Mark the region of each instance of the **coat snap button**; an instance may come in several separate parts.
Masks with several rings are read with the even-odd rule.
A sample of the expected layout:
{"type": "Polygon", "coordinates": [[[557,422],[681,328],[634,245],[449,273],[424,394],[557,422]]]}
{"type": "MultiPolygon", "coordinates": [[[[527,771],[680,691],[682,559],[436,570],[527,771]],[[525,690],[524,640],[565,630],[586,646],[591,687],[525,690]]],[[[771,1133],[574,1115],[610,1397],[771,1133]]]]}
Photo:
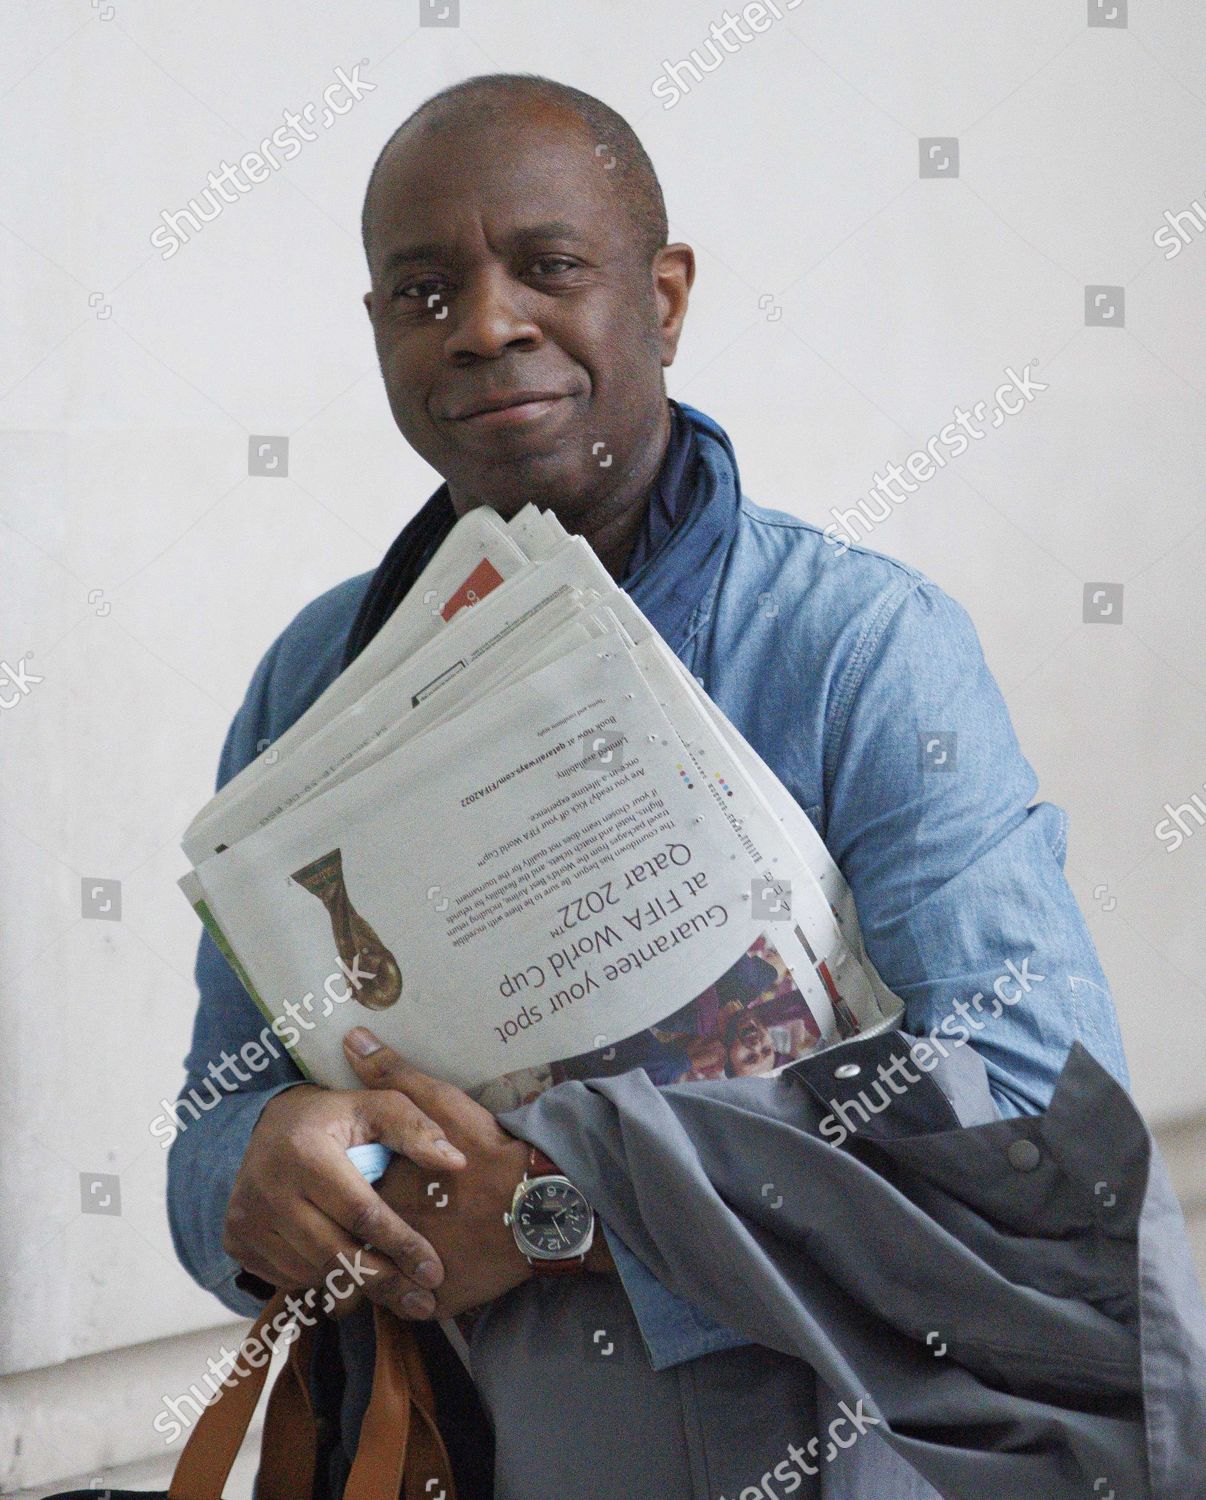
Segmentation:
{"type": "Polygon", "coordinates": [[[1032,1171],[1038,1167],[1042,1158],[1039,1147],[1030,1139],[1020,1138],[1013,1141],[1008,1148],[1007,1155],[1012,1166],[1017,1170],[1023,1172],[1032,1171]]]}

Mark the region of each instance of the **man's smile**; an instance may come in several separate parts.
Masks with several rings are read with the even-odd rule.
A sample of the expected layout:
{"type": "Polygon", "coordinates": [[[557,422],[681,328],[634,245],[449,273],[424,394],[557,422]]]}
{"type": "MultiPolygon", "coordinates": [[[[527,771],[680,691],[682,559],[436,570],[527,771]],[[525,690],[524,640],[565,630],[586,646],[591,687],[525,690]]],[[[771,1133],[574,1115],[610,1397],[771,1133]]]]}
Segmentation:
{"type": "Polygon", "coordinates": [[[440,405],[447,414],[440,423],[450,442],[466,455],[474,455],[476,462],[490,464],[560,451],[576,421],[582,419],[576,391],[539,386],[515,388],[447,397],[440,405]]]}
{"type": "Polygon", "coordinates": [[[540,390],[521,390],[501,393],[467,402],[453,413],[453,420],[484,428],[508,427],[530,423],[538,420],[552,410],[557,403],[564,399],[564,393],[540,390]]]}

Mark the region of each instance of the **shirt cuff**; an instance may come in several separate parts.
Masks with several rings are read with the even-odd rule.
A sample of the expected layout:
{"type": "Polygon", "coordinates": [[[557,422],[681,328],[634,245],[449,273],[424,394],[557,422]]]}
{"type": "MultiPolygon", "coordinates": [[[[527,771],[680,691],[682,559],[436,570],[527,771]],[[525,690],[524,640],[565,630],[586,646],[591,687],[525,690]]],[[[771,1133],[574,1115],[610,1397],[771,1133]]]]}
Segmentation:
{"type": "Polygon", "coordinates": [[[603,1223],[602,1227],[614,1262],[639,1327],[652,1368],[659,1371],[704,1355],[750,1344],[750,1340],[709,1318],[702,1310],[667,1290],[633,1253],[615,1231],[603,1223]]]}

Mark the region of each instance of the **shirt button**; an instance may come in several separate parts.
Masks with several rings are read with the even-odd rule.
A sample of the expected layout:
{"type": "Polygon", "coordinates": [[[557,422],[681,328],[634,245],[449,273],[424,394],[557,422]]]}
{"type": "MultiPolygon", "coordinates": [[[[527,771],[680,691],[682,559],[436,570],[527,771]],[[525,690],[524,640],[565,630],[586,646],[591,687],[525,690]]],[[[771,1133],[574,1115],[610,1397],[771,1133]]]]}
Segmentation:
{"type": "Polygon", "coordinates": [[[1038,1146],[1032,1140],[1020,1138],[1013,1141],[1008,1148],[1007,1155],[1011,1165],[1020,1172],[1029,1172],[1035,1170],[1041,1163],[1042,1155],[1038,1146]]]}
{"type": "Polygon", "coordinates": [[[858,1076],[861,1072],[860,1065],[853,1063],[846,1063],[835,1068],[834,1073],[835,1078],[845,1080],[851,1079],[858,1076]]]}

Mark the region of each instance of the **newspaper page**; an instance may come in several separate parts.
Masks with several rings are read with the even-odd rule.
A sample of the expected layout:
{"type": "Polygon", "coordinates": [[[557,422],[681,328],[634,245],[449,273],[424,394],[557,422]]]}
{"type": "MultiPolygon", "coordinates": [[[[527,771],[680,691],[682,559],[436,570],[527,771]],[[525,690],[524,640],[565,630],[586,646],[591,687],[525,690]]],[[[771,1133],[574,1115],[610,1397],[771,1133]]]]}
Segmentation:
{"type": "MultiPolygon", "coordinates": [[[[642,1065],[660,1082],[777,1069],[817,1044],[895,1022],[903,1009],[865,955],[849,888],[802,809],[686,670],[580,538],[571,538],[552,514],[528,506],[504,528],[516,547],[484,572],[480,556],[505,530],[491,510],[463,517],[383,632],[395,636],[386,648],[358,657],[360,695],[326,693],[273,748],[289,753],[264,756],[193,820],[184,848],[204,865],[179,883],[253,996],[276,1025],[297,1008],[265,979],[268,970],[232,891],[264,854],[252,836],[274,824],[283,841],[319,826],[348,827],[352,805],[372,818],[374,787],[361,773],[388,758],[399,785],[412,767],[394,752],[459,720],[465,721],[419,753],[415,768],[441,748],[509,728],[515,756],[523,754],[525,714],[507,725],[515,704],[490,703],[501,691],[538,677],[547,713],[559,700],[548,689],[572,665],[593,666],[577,648],[612,632],[642,686],[646,707],[662,714],[645,743],[673,749],[677,775],[706,788],[736,847],[727,854],[750,886],[738,892],[750,939],[729,970],[702,989],[662,989],[665,1006],[689,997],[655,1024],[635,1026],[622,992],[611,1022],[580,1052],[531,1061],[518,1037],[536,1028],[529,1012],[517,1011],[513,1038],[502,1021],[497,1077],[485,1057],[475,1064],[479,1098],[498,1111],[565,1077],[589,1077],[642,1065]],[[445,601],[426,585],[435,577],[459,582],[445,601]],[[319,809],[309,824],[289,817],[303,806],[319,809]],[[353,791],[337,805],[331,792],[347,782],[353,791]]],[[[613,776],[637,779],[658,767],[631,760],[631,736],[619,732],[605,692],[590,701],[599,722],[583,732],[579,769],[597,778],[576,813],[586,816],[613,776]]],[[[332,905],[346,904],[347,841],[286,876],[328,905],[332,935],[340,929],[332,905]]],[[[382,984],[346,984],[342,997],[372,1008],[403,979],[395,955],[363,916],[347,904],[343,934],[367,934],[386,974],[382,984]]],[[[287,1025],[298,1045],[284,1038],[304,1070],[321,1081],[324,1066],[347,1069],[337,1040],[352,1020],[340,1018],[332,1054],[303,1036],[317,1025],[287,1025]]],[[[320,1006],[323,1018],[333,1013],[339,980],[328,972],[320,1006]]],[[[357,979],[356,961],[336,945],[342,973],[357,979]]],[[[511,872],[510,885],[524,890],[531,859],[511,872]]],[[[290,924],[264,907],[259,931],[290,924]]],[[[544,1038],[578,1034],[566,1025],[543,1028],[544,1038]]],[[[577,1016],[600,1025],[596,1008],[581,1006],[577,1016]]],[[[555,843],[569,846],[578,831],[571,826],[555,843]]],[[[315,993],[302,989],[309,1021],[315,993]]],[[[612,659],[607,649],[594,652],[594,662],[612,659]]],[[[445,887],[433,880],[426,901],[445,887]]],[[[720,821],[707,834],[724,839],[720,821]]]]}
{"type": "MultiPolygon", "coordinates": [[[[556,610],[572,601],[574,590],[594,591],[625,612],[626,627],[640,640],[653,633],[651,625],[611,579],[583,539],[571,538],[543,564],[525,568],[460,612],[437,634],[314,731],[288,745],[290,731],[224,788],[187,830],[182,847],[194,864],[263,824],[336,773],[343,764],[382,736],[388,737],[376,752],[398,744],[407,733],[407,716],[420,700],[443,694],[454,707],[467,669],[487,654],[519,650],[513,635],[544,611],[550,627],[562,621],[556,610]]],[[[343,675],[318,699],[317,708],[343,679],[343,675]]],[[[426,571],[410,593],[412,598],[426,579],[426,571]]]]}
{"type": "Polygon", "coordinates": [[[358,1015],[416,1065],[469,1089],[498,1110],[597,1060],[613,1066],[636,1054],[664,1080],[773,1072],[841,1032],[831,995],[793,922],[772,922],[751,907],[750,888],[761,867],[794,876],[799,861],[771,818],[758,860],[719,809],[621,633],[612,629],[513,685],[502,702],[486,702],[413,740],[199,865],[195,877],[207,918],[268,1018],[291,1017],[296,1042],[283,1038],[308,1076],[333,1087],[356,1087],[340,1038],[358,1015]],[[601,766],[595,745],[602,732],[624,753],[601,766]]]}
{"type": "MultiPolygon", "coordinates": [[[[222,840],[211,838],[211,831],[223,809],[236,802],[252,799],[261,780],[341,711],[351,707],[383,676],[426,644],[461,613],[510,578],[534,565],[491,508],[479,507],[459,520],[425,568],[421,578],[365,649],[279,738],[216,793],[187,828],[182,846],[194,862],[222,840]]],[[[536,536],[548,534],[533,506],[524,509],[535,514],[528,518],[536,536]]]]}

